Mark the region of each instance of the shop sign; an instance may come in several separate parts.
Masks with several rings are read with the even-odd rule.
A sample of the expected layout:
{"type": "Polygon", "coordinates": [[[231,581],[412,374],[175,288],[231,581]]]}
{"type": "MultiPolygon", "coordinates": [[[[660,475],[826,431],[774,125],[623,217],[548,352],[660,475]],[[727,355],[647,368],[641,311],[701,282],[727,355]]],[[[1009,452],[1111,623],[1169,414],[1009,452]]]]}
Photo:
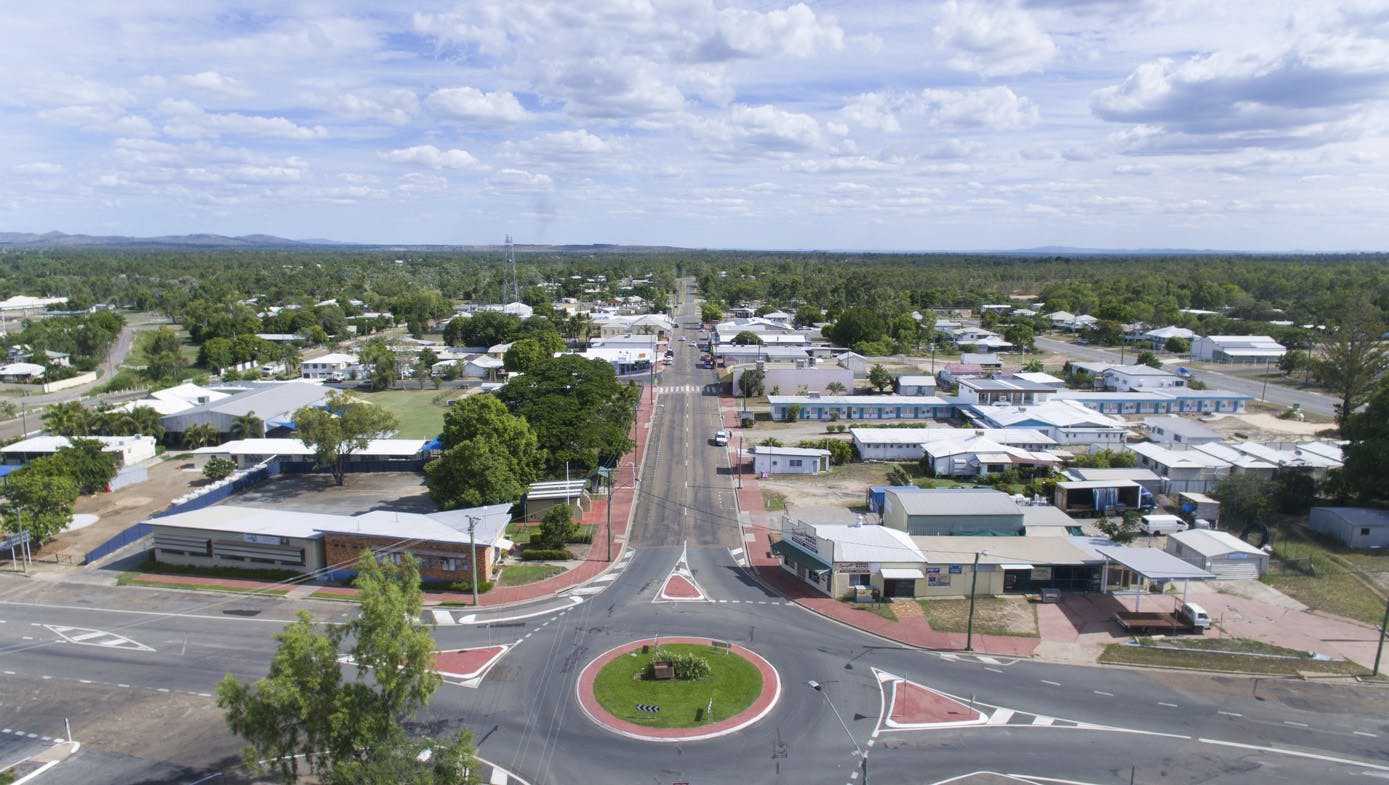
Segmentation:
{"type": "Polygon", "coordinates": [[[948,568],[948,574],[963,574],[963,565],[950,565],[948,568]]]}
{"type": "Polygon", "coordinates": [[[1052,566],[1034,566],[1031,572],[1031,578],[1035,581],[1046,581],[1052,578],[1052,566]]]}
{"type": "Polygon", "coordinates": [[[841,562],[836,565],[836,570],[841,573],[848,573],[859,574],[872,572],[870,563],[852,562],[841,562]]]}
{"type": "Polygon", "coordinates": [[[812,533],[799,526],[792,525],[791,538],[793,543],[812,553],[819,554],[818,545],[818,538],[812,533]]]}
{"type": "Polygon", "coordinates": [[[248,533],[243,535],[244,542],[256,544],[271,545],[277,545],[281,544],[281,538],[275,536],[252,534],[248,533]]]}

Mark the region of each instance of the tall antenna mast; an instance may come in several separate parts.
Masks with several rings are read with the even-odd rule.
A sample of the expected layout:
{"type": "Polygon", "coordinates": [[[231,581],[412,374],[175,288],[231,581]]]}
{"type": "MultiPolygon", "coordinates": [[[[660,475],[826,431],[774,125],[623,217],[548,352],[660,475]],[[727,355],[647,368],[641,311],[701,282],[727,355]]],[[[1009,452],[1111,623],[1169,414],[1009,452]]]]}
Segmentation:
{"type": "Polygon", "coordinates": [[[507,264],[510,266],[512,286],[512,302],[520,302],[519,287],[519,278],[514,255],[514,250],[512,238],[509,233],[506,235],[507,257],[507,264]]]}

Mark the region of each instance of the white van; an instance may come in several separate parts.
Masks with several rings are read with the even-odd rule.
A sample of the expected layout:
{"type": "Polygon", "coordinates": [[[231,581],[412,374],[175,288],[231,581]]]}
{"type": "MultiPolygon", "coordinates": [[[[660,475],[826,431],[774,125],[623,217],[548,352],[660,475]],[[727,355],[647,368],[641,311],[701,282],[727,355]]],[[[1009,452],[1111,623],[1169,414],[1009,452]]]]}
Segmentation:
{"type": "Polygon", "coordinates": [[[1194,603],[1186,602],[1180,608],[1178,614],[1185,620],[1190,623],[1194,629],[1203,631],[1208,630],[1211,626],[1211,619],[1207,612],[1200,606],[1194,603]]]}
{"type": "Polygon", "coordinates": [[[1142,517],[1139,528],[1144,533],[1150,535],[1163,535],[1186,530],[1188,526],[1184,520],[1177,516],[1168,514],[1150,514],[1142,517]]]}

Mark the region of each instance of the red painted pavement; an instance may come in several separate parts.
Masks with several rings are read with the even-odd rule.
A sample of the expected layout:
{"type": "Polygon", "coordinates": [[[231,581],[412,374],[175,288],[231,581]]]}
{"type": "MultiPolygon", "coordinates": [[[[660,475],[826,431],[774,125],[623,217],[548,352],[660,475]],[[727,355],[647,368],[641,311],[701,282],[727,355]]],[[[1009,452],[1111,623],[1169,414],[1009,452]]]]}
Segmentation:
{"type": "Polygon", "coordinates": [[[982,713],[959,702],[909,681],[899,680],[893,682],[892,699],[889,720],[902,725],[914,725],[944,723],[977,722],[983,718],[982,713]]]}
{"type": "MultiPolygon", "coordinates": [[[[599,704],[593,692],[593,684],[596,676],[606,664],[617,658],[648,644],[656,644],[654,638],[628,643],[607,651],[589,663],[580,674],[577,685],[577,696],[585,713],[598,725],[619,734],[651,741],[676,742],[730,734],[756,721],[766,714],[779,698],[780,686],[778,674],[764,658],[737,644],[730,645],[730,652],[743,657],[757,667],[762,679],[762,689],[758,697],[748,708],[736,715],[718,722],[693,728],[651,728],[626,721],[611,714],[599,704]]],[[[701,638],[662,636],[659,640],[664,643],[712,644],[711,638],[701,638]]]]}
{"type": "Polygon", "coordinates": [[[661,597],[669,599],[702,599],[703,595],[693,583],[682,575],[672,574],[667,579],[661,591],[661,597]]]}
{"type": "Polygon", "coordinates": [[[433,659],[434,669],[444,675],[466,679],[475,677],[494,660],[506,651],[501,645],[478,648],[435,652],[433,659]]]}

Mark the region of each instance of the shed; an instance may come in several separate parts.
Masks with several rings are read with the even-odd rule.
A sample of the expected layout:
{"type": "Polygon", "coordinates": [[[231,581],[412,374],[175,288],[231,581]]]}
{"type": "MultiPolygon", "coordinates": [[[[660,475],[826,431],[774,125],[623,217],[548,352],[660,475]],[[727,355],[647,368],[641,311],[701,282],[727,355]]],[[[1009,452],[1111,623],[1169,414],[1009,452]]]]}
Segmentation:
{"type": "Polygon", "coordinates": [[[1309,515],[1309,524],[1313,530],[1332,535],[1350,547],[1359,548],[1376,548],[1389,547],[1389,510],[1354,507],[1313,507],[1309,515]]]}
{"type": "Polygon", "coordinates": [[[1167,552],[1187,562],[1210,572],[1220,579],[1257,579],[1267,571],[1269,556],[1261,550],[1226,532],[1201,529],[1169,533],[1166,546],[1167,552]]]}
{"type": "Polygon", "coordinates": [[[1108,480],[1070,481],[1058,482],[1055,487],[1054,504],[1066,513],[1079,513],[1083,512],[1099,515],[1121,512],[1127,509],[1138,509],[1141,505],[1141,486],[1136,481],[1125,479],[1112,479],[1108,480]]]}
{"type": "Polygon", "coordinates": [[[813,474],[828,470],[831,452],[827,449],[814,448],[776,447],[760,445],[753,448],[754,470],[759,477],[767,477],[774,474],[813,474]]]}

